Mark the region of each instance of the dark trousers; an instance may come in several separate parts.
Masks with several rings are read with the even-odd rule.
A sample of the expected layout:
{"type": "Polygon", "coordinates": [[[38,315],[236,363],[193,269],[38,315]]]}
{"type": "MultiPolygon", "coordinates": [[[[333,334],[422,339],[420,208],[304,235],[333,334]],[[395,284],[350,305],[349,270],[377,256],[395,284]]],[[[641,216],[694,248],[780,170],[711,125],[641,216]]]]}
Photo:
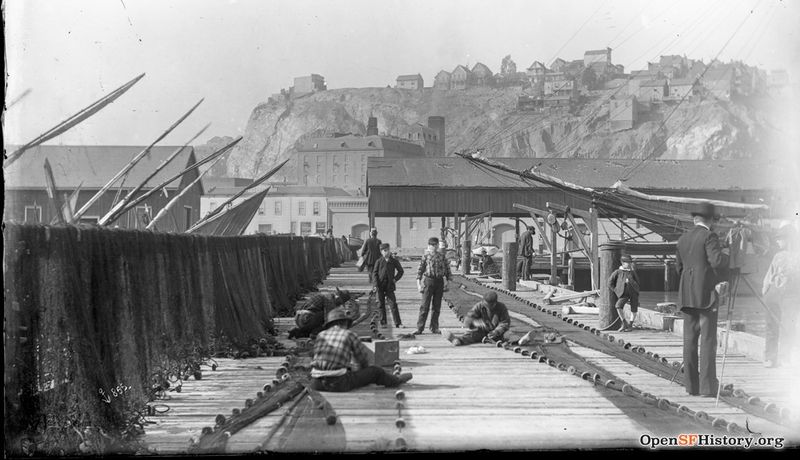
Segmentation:
{"type": "Polygon", "coordinates": [[[438,330],[438,320],[441,308],[444,284],[444,278],[432,278],[425,276],[423,279],[423,299],[420,307],[417,328],[420,331],[424,330],[425,325],[432,303],[431,320],[430,325],[432,331],[438,330]]]}
{"type": "Polygon", "coordinates": [[[532,256],[528,257],[522,256],[517,265],[518,277],[523,280],[530,280],[530,268],[532,264],[532,256]]]}
{"type": "Polygon", "coordinates": [[[683,348],[684,374],[684,383],[687,393],[694,395],[700,394],[707,395],[716,395],[719,383],[716,376],[717,321],[718,313],[716,308],[705,309],[683,308],[682,310],[684,320],[683,329],[684,333],[683,348]],[[699,343],[699,361],[698,358],[698,341],[699,343]]]}
{"type": "Polygon", "coordinates": [[[634,292],[626,286],[623,295],[619,297],[614,307],[618,310],[623,310],[626,303],[630,302],[631,308],[631,312],[637,312],[639,304],[638,296],[638,292],[634,292]]]}
{"type": "Polygon", "coordinates": [[[389,374],[382,368],[375,366],[371,366],[355,371],[349,371],[344,375],[336,377],[312,378],[310,384],[311,388],[318,391],[341,392],[346,392],[369,385],[373,383],[388,387],[394,387],[401,383],[399,379],[393,375],[389,374]]]}
{"type": "Polygon", "coordinates": [[[392,315],[395,325],[401,324],[401,321],[394,291],[388,291],[379,286],[377,288],[377,296],[381,318],[380,319],[381,323],[387,323],[386,302],[387,297],[390,301],[390,306],[392,315]]]}
{"type": "Polygon", "coordinates": [[[374,264],[372,265],[366,265],[367,268],[365,269],[368,271],[369,279],[370,284],[374,284],[373,273],[374,264]]]}

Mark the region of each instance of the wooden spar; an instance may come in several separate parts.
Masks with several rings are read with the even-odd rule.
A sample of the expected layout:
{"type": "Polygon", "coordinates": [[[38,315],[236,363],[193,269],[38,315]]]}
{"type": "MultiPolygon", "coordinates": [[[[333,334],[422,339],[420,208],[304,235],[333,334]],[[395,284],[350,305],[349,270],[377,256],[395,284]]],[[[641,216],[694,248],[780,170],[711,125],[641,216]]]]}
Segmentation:
{"type": "Polygon", "coordinates": [[[768,210],[769,206],[762,204],[750,204],[718,200],[702,199],[686,197],[680,197],[660,195],[651,195],[636,191],[623,184],[621,181],[617,181],[611,188],[622,194],[627,195],[641,199],[651,201],[687,204],[709,203],[721,207],[727,207],[748,210],[768,210]]]}
{"type": "Polygon", "coordinates": [[[208,123],[196,134],[183,145],[173,151],[167,159],[163,160],[161,164],[154,169],[142,182],[133,189],[127,193],[124,199],[114,204],[109,212],[98,221],[99,225],[104,225],[105,220],[113,215],[124,206],[154,177],[197,138],[211,125],[208,123]]]}
{"type": "MultiPolygon", "coordinates": [[[[197,183],[201,180],[203,176],[211,170],[225,155],[223,154],[218,157],[213,163],[194,180],[189,184],[167,203],[158,213],[144,229],[148,230],[152,229],[157,222],[177,203],[179,199],[183,196],[197,183]]],[[[178,228],[176,225],[176,231],[178,228]]]]}
{"type": "Polygon", "coordinates": [[[101,110],[126,92],[141,79],[146,75],[143,73],[88,106],[39,136],[31,141],[25,144],[9,155],[4,162],[3,167],[5,169],[18,159],[27,150],[45,142],[67,131],[76,125],[82,122],[101,110]]]}
{"type": "Polygon", "coordinates": [[[51,166],[48,159],[45,157],[44,166],[44,170],[47,193],[50,201],[55,212],[54,220],[59,224],[64,224],[65,222],[61,213],[62,208],[51,166]]]}
{"type": "Polygon", "coordinates": [[[230,203],[244,194],[248,190],[259,185],[267,180],[285,165],[289,160],[287,159],[274,168],[255,180],[250,184],[238,192],[233,196],[209,212],[189,229],[187,229],[187,233],[193,230],[207,220],[220,212],[230,203]]]}
{"type": "Polygon", "coordinates": [[[128,173],[152,148],[156,144],[164,138],[186,119],[205,99],[200,99],[197,103],[184,114],[147,147],[140,152],[121,170],[110,180],[92,197],[84,205],[75,215],[76,219],[80,218],[98,199],[106,193],[120,177],[128,173]]]}
{"type": "Polygon", "coordinates": [[[158,192],[164,187],[185,174],[213,160],[238,143],[242,138],[241,136],[232,142],[206,157],[181,171],[175,175],[167,179],[152,189],[129,202],[115,213],[111,215],[104,217],[105,221],[100,225],[108,225],[112,223],[123,214],[154,194],[158,192]]]}
{"type": "MultiPolygon", "coordinates": [[[[582,218],[587,223],[587,227],[591,225],[592,216],[590,212],[575,209],[555,203],[547,202],[546,208],[562,212],[569,221],[572,227],[576,239],[584,253],[590,261],[590,266],[592,289],[598,289],[599,281],[599,274],[597,271],[597,266],[598,248],[587,244],[578,228],[577,224],[573,216],[575,214],[582,218]]],[[[593,237],[592,241],[596,240],[593,237]]]]}
{"type": "Polygon", "coordinates": [[[73,222],[74,213],[77,207],[77,202],[80,192],[82,188],[82,181],[65,201],[61,209],[62,216],[65,222],[73,222]]]}

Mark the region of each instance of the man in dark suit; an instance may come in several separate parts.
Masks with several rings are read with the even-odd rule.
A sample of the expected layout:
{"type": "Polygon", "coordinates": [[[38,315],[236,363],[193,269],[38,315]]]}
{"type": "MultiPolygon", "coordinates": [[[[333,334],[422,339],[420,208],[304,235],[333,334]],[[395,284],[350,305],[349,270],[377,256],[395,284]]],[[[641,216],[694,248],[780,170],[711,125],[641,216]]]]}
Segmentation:
{"type": "Polygon", "coordinates": [[[677,243],[676,270],[680,277],[679,288],[679,306],[684,318],[683,330],[684,334],[683,354],[684,366],[684,382],[687,393],[691,395],[716,396],[719,383],[716,374],[717,321],[718,311],[718,297],[715,287],[718,282],[725,279],[724,274],[716,271],[727,266],[727,257],[722,251],[718,235],[710,230],[715,213],[714,206],[709,203],[701,203],[692,212],[694,227],[682,235],[677,243]],[[698,340],[701,344],[698,362],[698,340]]]}
{"type": "Polygon", "coordinates": [[[387,323],[386,298],[390,300],[390,306],[395,326],[397,328],[402,327],[402,325],[395,295],[396,283],[403,276],[404,271],[399,261],[392,256],[389,243],[383,243],[380,247],[383,256],[376,261],[373,270],[373,285],[376,292],[379,304],[380,316],[380,322],[384,327],[387,323]]]}
{"type": "Polygon", "coordinates": [[[366,240],[364,242],[361,249],[361,255],[364,259],[364,264],[369,274],[370,284],[374,283],[373,276],[373,269],[376,261],[381,257],[380,246],[382,242],[377,238],[378,232],[376,228],[371,228],[370,237],[366,240]]]}
{"type": "Polygon", "coordinates": [[[532,233],[530,228],[528,228],[520,235],[519,242],[520,251],[522,258],[521,265],[518,269],[522,280],[530,280],[530,269],[532,265],[535,252],[533,246],[533,242],[532,233]]]}

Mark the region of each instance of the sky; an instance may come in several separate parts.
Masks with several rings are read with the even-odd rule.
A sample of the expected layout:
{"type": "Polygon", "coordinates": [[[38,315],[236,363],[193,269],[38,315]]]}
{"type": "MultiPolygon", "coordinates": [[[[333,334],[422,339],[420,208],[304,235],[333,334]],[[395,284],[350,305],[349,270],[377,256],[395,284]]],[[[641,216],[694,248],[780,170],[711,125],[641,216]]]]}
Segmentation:
{"type": "Polygon", "coordinates": [[[5,144],[19,144],[29,141],[137,75],[147,73],[143,80],[110,106],[49,143],[101,145],[148,145],[202,97],[205,102],[162,143],[182,145],[207,123],[212,124],[195,145],[215,136],[243,134],[251,111],[271,95],[292,85],[294,77],[316,73],[324,76],[329,89],[394,86],[397,75],[420,73],[429,87],[437,71],[482,62],[498,73],[502,58],[510,54],[521,72],[537,60],[549,66],[554,58],[581,59],[585,50],[612,47],[612,62],[624,65],[626,71],[643,68],[663,54],[678,54],[706,61],[736,59],[768,70],[787,69],[795,82],[800,72],[800,1],[794,0],[288,0],[9,0],[4,2],[6,61],[6,108],[3,121],[5,144]]]}

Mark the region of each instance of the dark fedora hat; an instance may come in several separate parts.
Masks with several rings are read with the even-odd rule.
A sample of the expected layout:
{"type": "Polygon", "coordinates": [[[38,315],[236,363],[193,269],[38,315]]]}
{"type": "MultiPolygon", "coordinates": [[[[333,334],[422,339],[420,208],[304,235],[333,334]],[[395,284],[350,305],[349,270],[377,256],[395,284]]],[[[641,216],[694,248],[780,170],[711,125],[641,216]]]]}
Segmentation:
{"type": "Polygon", "coordinates": [[[700,216],[705,217],[710,219],[716,217],[716,211],[714,205],[710,203],[706,202],[700,202],[695,205],[692,210],[691,213],[692,216],[700,216]]]}

